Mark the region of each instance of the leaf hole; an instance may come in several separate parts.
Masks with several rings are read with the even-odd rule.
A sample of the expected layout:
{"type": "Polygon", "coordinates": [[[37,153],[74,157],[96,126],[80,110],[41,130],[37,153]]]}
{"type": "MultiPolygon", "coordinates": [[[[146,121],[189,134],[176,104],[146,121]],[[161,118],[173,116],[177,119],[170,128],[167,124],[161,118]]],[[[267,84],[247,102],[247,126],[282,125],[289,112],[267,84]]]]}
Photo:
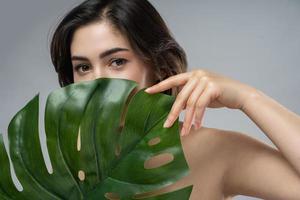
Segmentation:
{"type": "Polygon", "coordinates": [[[81,180],[79,181],[84,181],[85,179],[85,172],[83,170],[79,170],[78,173],[78,178],[81,180]]]}
{"type": "Polygon", "coordinates": [[[153,139],[149,140],[148,144],[149,146],[153,146],[161,142],[161,141],[160,137],[154,137],[156,138],[151,138],[153,139]]]}
{"type": "Polygon", "coordinates": [[[173,161],[174,159],[174,158],[173,154],[169,153],[161,153],[163,154],[156,155],[150,158],[144,162],[144,168],[147,169],[151,169],[160,167],[169,163],[173,161]]]}
{"type": "Polygon", "coordinates": [[[105,195],[104,195],[106,199],[111,200],[120,200],[120,198],[118,194],[114,193],[105,193],[105,195]]]}
{"type": "Polygon", "coordinates": [[[78,135],[77,142],[77,151],[80,151],[81,149],[81,127],[79,127],[78,135]]]}

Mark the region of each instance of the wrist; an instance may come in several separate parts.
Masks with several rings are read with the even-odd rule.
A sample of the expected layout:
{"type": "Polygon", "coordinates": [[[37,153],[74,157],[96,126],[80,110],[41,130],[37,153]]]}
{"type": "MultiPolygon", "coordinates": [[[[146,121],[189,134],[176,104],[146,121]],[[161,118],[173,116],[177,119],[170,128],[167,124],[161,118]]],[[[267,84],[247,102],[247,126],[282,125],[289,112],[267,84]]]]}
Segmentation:
{"type": "Polygon", "coordinates": [[[255,88],[251,87],[249,87],[249,88],[245,94],[244,98],[242,99],[244,99],[242,105],[240,109],[241,110],[244,112],[246,112],[251,103],[254,103],[259,101],[262,97],[264,95],[263,92],[255,88]]]}

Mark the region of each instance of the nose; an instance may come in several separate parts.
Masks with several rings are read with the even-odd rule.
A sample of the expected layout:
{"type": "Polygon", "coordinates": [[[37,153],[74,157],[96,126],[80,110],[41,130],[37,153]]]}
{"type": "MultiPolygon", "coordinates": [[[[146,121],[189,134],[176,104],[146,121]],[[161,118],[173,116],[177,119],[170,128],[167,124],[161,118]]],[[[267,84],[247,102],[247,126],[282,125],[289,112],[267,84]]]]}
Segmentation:
{"type": "Polygon", "coordinates": [[[108,78],[109,76],[101,66],[95,66],[93,72],[93,79],[104,78],[108,78]]]}

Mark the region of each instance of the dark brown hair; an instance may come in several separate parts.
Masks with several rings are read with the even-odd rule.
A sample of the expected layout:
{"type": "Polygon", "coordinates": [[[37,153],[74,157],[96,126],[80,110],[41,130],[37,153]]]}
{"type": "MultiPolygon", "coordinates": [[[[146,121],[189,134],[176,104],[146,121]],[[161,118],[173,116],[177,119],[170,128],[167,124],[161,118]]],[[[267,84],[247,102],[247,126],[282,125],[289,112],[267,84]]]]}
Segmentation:
{"type": "MultiPolygon", "coordinates": [[[[88,0],[78,5],[65,15],[54,31],[50,46],[51,58],[53,64],[58,75],[59,83],[61,87],[68,85],[74,82],[73,77],[70,48],[73,35],[76,29],[85,25],[103,20],[108,21],[112,26],[126,37],[135,52],[142,58],[145,63],[151,64],[154,68],[154,73],[157,83],[173,75],[186,72],[187,68],[187,62],[185,52],[172,36],[168,28],[160,15],[152,5],[146,0],[88,0]]],[[[164,91],[163,93],[176,96],[179,92],[179,88],[174,88],[164,91]]]]}

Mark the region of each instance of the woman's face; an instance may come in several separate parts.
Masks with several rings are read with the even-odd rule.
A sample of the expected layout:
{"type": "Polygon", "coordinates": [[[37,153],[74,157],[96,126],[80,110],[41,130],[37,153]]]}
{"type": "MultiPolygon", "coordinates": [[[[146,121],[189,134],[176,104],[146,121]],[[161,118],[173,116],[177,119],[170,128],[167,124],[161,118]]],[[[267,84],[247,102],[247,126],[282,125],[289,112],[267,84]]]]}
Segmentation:
{"type": "Polygon", "coordinates": [[[112,78],[122,78],[137,81],[139,89],[151,86],[155,83],[151,66],[145,64],[137,54],[132,49],[127,39],[114,29],[106,22],[102,22],[100,23],[94,23],[78,28],[75,32],[71,44],[71,56],[73,71],[74,82],[76,82],[92,80],[103,77],[112,78]]]}

